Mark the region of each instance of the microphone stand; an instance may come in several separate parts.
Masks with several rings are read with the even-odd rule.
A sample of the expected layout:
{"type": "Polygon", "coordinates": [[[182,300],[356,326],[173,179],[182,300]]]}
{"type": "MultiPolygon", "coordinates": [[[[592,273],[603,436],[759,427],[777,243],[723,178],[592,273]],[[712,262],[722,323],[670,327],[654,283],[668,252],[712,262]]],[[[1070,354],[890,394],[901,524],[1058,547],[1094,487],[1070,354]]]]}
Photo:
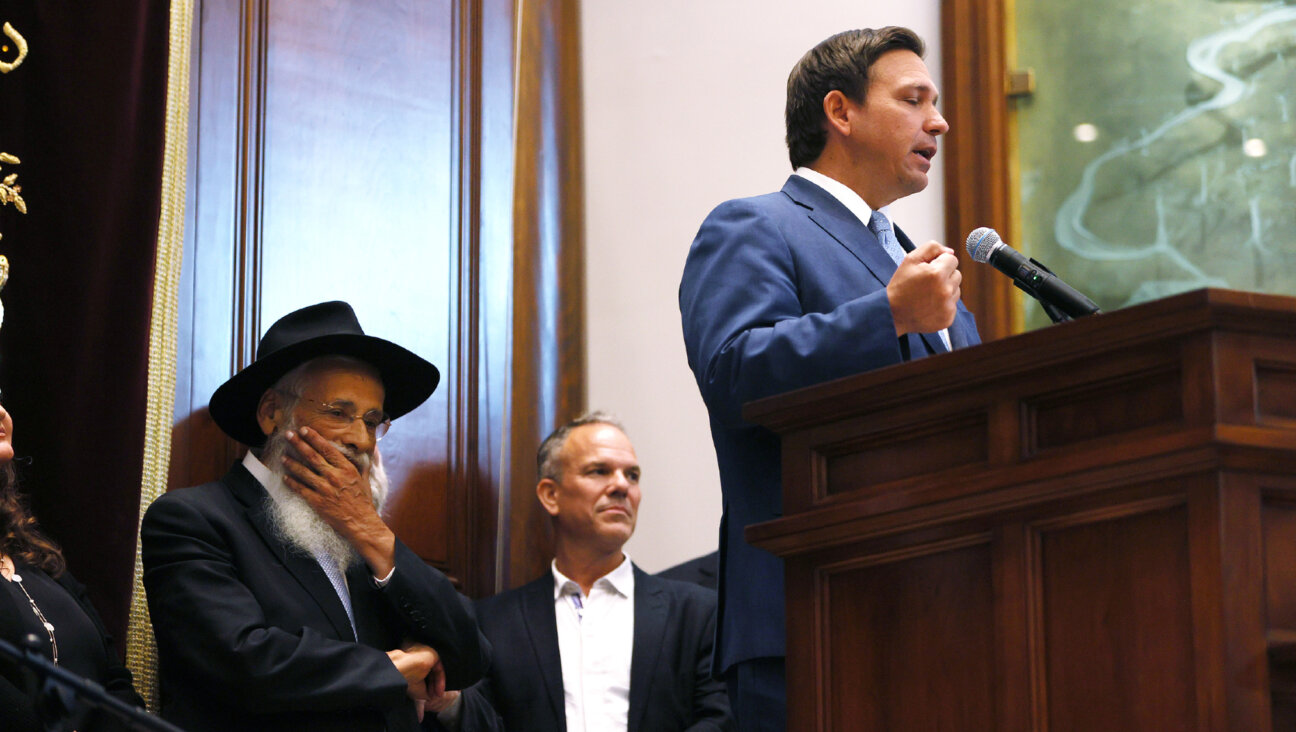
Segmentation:
{"type": "Polygon", "coordinates": [[[79,727],[92,709],[97,709],[123,723],[129,729],[145,732],[183,732],[180,728],[150,714],[144,709],[130,705],[108,694],[101,685],[56,666],[39,652],[39,638],[29,633],[23,640],[23,649],[0,639],[0,657],[7,658],[30,671],[43,681],[37,700],[37,706],[48,732],[69,732],[79,727]]]}
{"type": "Polygon", "coordinates": [[[1070,316],[1063,312],[1055,306],[1042,300],[1036,299],[1046,313],[1051,319],[1054,324],[1072,320],[1070,316]]]}
{"type": "MultiPolygon", "coordinates": [[[[1054,324],[1072,320],[1073,318],[1056,306],[1043,299],[1033,288],[1022,283],[1017,277],[1013,278],[1014,285],[1037,301],[1054,324]]],[[[1056,276],[1050,269],[1033,258],[1029,258],[1030,263],[1047,273],[1056,276]]],[[[1095,313],[1100,312],[1095,309],[1095,313]]]]}

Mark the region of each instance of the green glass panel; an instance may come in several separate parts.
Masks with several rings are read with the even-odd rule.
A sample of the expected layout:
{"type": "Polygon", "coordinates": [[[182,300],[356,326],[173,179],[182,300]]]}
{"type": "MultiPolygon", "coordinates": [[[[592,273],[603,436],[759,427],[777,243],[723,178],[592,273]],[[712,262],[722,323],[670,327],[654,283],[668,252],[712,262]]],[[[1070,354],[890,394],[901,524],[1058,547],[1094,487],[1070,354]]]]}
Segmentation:
{"type": "MultiPolygon", "coordinates": [[[[1017,245],[1108,310],[1206,286],[1296,295],[1296,38],[1296,4],[1194,0],[1016,0],[1017,66],[1036,70],[1036,94],[1017,103],[1023,233],[1017,245]]],[[[1027,328],[1050,322],[1037,304],[1023,297],[1027,328]]]]}

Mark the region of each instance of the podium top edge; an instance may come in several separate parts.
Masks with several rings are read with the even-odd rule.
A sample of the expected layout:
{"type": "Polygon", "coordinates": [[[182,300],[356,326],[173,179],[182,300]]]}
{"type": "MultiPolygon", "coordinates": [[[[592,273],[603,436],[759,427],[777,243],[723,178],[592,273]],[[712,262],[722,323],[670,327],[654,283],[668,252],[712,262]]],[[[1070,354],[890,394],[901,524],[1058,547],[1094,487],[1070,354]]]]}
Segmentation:
{"type": "Polygon", "coordinates": [[[787,415],[817,404],[831,412],[844,405],[841,400],[848,395],[893,388],[912,379],[926,384],[939,383],[946,389],[972,387],[978,382],[1001,378],[1006,373],[1051,367],[1061,363],[1131,349],[1144,349],[1211,330],[1279,335],[1291,338],[1296,348],[1296,297],[1216,288],[1204,288],[1015,335],[957,351],[898,364],[751,401],[743,406],[743,419],[777,430],[795,426],[804,419],[787,415]],[[956,376],[952,378],[941,378],[942,372],[956,376]]]}

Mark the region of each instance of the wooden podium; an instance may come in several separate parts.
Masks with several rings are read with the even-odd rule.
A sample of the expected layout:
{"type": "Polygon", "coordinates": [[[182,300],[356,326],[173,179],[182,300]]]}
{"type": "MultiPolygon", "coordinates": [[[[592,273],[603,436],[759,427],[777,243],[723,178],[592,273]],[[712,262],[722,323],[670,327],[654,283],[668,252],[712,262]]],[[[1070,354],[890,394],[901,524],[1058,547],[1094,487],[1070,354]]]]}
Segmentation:
{"type": "Polygon", "coordinates": [[[747,528],[748,541],[787,559],[789,730],[1135,732],[1296,730],[1296,299],[1219,290],[1203,290],[755,402],[744,415],[782,435],[785,517],[747,528]]]}

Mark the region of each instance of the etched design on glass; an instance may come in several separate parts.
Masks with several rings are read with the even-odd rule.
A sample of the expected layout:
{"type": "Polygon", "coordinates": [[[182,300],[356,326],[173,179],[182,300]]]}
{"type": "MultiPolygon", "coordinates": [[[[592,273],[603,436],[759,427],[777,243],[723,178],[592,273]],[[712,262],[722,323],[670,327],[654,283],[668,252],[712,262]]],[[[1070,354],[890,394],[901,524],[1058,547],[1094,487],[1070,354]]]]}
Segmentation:
{"type": "MultiPolygon", "coordinates": [[[[1291,116],[1291,90],[1296,88],[1296,7],[1283,3],[1213,2],[1206,0],[1100,0],[1017,4],[1018,62],[1037,69],[1036,97],[1017,105],[1020,144],[1023,246],[1108,310],[1208,285],[1296,295],[1296,125],[1291,116]],[[1059,44],[1056,27],[1069,29],[1059,44]]],[[[1040,326],[1048,321],[1027,302],[1027,325],[1040,326]]]]}

